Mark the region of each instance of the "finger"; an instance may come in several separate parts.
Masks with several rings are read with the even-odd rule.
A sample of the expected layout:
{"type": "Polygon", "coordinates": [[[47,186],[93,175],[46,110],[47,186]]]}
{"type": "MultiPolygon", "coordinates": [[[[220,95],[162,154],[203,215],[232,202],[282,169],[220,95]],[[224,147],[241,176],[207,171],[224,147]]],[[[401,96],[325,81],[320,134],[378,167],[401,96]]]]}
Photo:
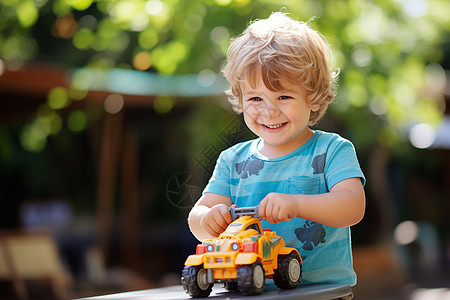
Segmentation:
{"type": "Polygon", "coordinates": [[[274,205],[272,211],[272,218],[274,222],[275,223],[279,223],[280,221],[280,206],[278,205],[274,205]]]}
{"type": "Polygon", "coordinates": [[[223,217],[224,217],[225,223],[226,221],[227,226],[233,221],[232,218],[230,211],[227,211],[223,217]]]}
{"type": "Polygon", "coordinates": [[[219,231],[215,229],[211,226],[207,226],[203,227],[206,232],[211,235],[215,237],[217,237],[220,233],[221,232],[217,232],[219,231]]]}
{"type": "Polygon", "coordinates": [[[236,204],[232,204],[229,209],[227,209],[228,214],[225,214],[227,223],[229,224],[233,221],[230,208],[237,208],[237,205],[236,204]]]}
{"type": "Polygon", "coordinates": [[[201,219],[200,223],[201,227],[209,234],[214,236],[218,236],[220,232],[220,227],[215,223],[214,219],[212,219],[210,215],[206,215],[201,219]]]}
{"type": "Polygon", "coordinates": [[[202,218],[201,226],[207,233],[213,236],[217,237],[219,234],[220,227],[212,220],[212,221],[206,219],[208,218],[204,218],[203,220],[202,218]]]}
{"type": "MultiPolygon", "coordinates": [[[[213,215],[214,221],[213,223],[217,224],[217,225],[221,231],[219,232],[222,232],[227,228],[228,224],[225,218],[225,214],[222,213],[224,212],[220,212],[213,215]]],[[[225,213],[229,215],[229,213],[227,212],[225,213]]]]}
{"type": "Polygon", "coordinates": [[[276,223],[275,219],[274,221],[273,209],[274,211],[274,206],[273,201],[268,201],[267,206],[266,204],[266,209],[265,209],[267,220],[272,223],[276,223]]]}
{"type": "MultiPolygon", "coordinates": [[[[221,223],[222,227],[223,225],[225,230],[232,221],[232,219],[230,211],[228,207],[224,205],[221,205],[218,209],[218,211],[220,214],[223,220],[223,223],[221,223]]],[[[232,206],[237,207],[237,206],[233,204],[232,206]]]]}
{"type": "Polygon", "coordinates": [[[281,208],[278,213],[278,218],[277,218],[279,222],[284,221],[289,221],[290,219],[289,215],[289,211],[287,209],[283,208],[281,208]]]}
{"type": "Polygon", "coordinates": [[[266,220],[267,219],[265,211],[267,202],[266,198],[264,198],[260,203],[258,208],[258,212],[259,216],[262,220],[266,220]]]}

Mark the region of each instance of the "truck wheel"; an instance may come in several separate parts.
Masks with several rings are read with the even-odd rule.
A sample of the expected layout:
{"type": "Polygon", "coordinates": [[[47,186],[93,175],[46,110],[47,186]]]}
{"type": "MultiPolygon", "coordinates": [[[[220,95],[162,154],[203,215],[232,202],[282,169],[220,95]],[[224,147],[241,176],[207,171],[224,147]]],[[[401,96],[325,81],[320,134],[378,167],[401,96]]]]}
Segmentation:
{"type": "Polygon", "coordinates": [[[302,273],[302,267],[298,253],[292,252],[287,255],[279,255],[278,260],[278,268],[274,271],[274,275],[273,277],[275,285],[283,289],[289,289],[296,288],[300,281],[302,273]]]}
{"type": "Polygon", "coordinates": [[[183,287],[190,296],[195,298],[202,297],[207,297],[211,294],[213,284],[209,283],[207,277],[207,272],[202,265],[199,266],[187,266],[183,268],[181,282],[183,287]]]}
{"type": "Polygon", "coordinates": [[[231,280],[229,281],[225,281],[224,284],[224,288],[228,291],[233,292],[238,291],[237,281],[235,280],[231,280]]]}
{"type": "Polygon", "coordinates": [[[238,268],[237,278],[237,282],[238,288],[241,293],[245,295],[251,295],[260,294],[264,291],[265,283],[265,272],[262,264],[259,260],[254,263],[250,265],[245,265],[238,268]]]}

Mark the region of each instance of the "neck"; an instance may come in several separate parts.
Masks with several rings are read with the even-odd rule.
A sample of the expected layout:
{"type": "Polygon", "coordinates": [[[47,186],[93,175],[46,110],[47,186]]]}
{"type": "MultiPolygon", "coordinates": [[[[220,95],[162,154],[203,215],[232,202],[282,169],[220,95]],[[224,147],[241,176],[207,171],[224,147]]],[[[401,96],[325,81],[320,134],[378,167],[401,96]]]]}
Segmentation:
{"type": "Polygon", "coordinates": [[[296,138],[292,140],[287,143],[279,145],[274,144],[270,144],[266,142],[262,139],[258,146],[258,151],[266,157],[273,159],[281,157],[286,155],[294,151],[300,147],[308,141],[314,134],[312,130],[308,128],[301,136],[297,136],[296,138]]]}

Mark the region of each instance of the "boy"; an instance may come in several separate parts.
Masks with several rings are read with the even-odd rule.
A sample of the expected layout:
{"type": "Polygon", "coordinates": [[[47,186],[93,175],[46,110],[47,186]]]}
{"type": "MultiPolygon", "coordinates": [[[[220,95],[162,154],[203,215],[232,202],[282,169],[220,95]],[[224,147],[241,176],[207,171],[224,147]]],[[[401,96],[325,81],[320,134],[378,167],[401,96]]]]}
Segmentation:
{"type": "Polygon", "coordinates": [[[294,20],[282,13],[274,13],[268,19],[256,21],[249,26],[240,37],[233,39],[228,50],[228,60],[222,71],[230,84],[229,99],[236,111],[243,112],[245,123],[259,138],[238,144],[222,152],[218,159],[215,170],[201,197],[191,211],[188,220],[192,232],[200,240],[217,237],[232,220],[227,208],[233,205],[242,207],[258,205],[263,227],[272,229],[284,238],[287,246],[296,247],[304,260],[301,284],[330,283],[356,285],[356,276],[352,267],[350,232],[349,226],[356,224],[362,219],[365,210],[364,177],[359,165],[353,145],[336,134],[310,129],[324,114],[335,93],[335,82],[337,75],[331,71],[329,47],[320,35],[306,24],[294,20]]]}

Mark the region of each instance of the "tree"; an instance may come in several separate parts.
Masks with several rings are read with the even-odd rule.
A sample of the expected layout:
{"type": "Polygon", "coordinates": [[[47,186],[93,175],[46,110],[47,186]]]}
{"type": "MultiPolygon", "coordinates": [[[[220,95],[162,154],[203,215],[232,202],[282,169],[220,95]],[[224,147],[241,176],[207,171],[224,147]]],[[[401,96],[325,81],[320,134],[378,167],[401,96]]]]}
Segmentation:
{"type": "MultiPolygon", "coordinates": [[[[5,0],[0,5],[0,55],[7,64],[24,63],[35,60],[64,65],[68,68],[88,67],[103,68],[123,68],[163,74],[181,74],[207,72],[218,72],[225,56],[229,38],[238,35],[249,21],[259,18],[266,18],[271,12],[283,9],[277,1],[267,0],[252,1],[246,0],[71,0],[5,0]]],[[[335,103],[330,109],[349,127],[361,146],[367,146],[378,142],[387,147],[393,147],[405,140],[405,134],[413,123],[426,123],[435,126],[441,120],[445,104],[442,94],[445,82],[445,72],[440,63],[444,56],[443,44],[449,40],[450,22],[446,13],[450,10],[450,2],[443,0],[417,1],[395,0],[360,1],[322,0],[286,1],[284,10],[301,20],[310,21],[312,26],[324,34],[332,45],[340,72],[340,88],[335,103]]]]}

